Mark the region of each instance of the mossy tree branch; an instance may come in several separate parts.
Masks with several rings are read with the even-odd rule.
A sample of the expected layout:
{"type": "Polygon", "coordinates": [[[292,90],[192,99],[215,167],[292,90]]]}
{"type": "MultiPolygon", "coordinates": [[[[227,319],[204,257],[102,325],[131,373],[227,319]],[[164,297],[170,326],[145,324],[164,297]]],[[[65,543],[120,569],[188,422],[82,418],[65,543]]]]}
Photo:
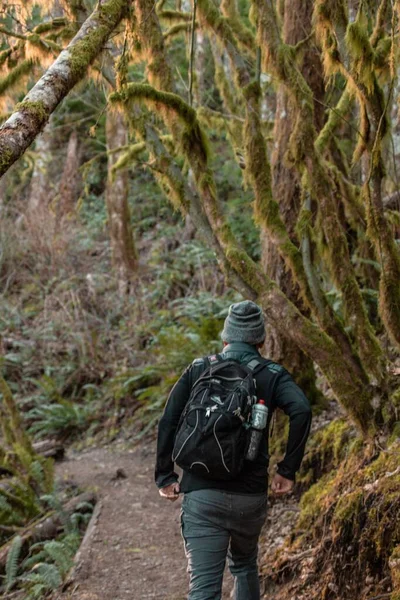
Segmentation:
{"type": "MultiPolygon", "coordinates": [[[[196,157],[191,162],[200,196],[184,193],[185,203],[181,203],[182,208],[192,216],[197,226],[201,220],[200,231],[207,231],[208,240],[213,240],[213,247],[234,277],[232,283],[239,283],[239,289],[245,291],[248,297],[258,298],[264,308],[273,321],[306,352],[315,358],[331,383],[332,387],[364,435],[369,436],[373,434],[374,426],[371,416],[370,396],[364,382],[351,370],[343,377],[337,377],[343,370],[342,356],[333,340],[318,327],[301,314],[298,310],[278,288],[247,255],[237,244],[220,210],[212,184],[208,178],[207,152],[195,150],[201,142],[197,133],[197,128],[193,121],[196,112],[175,95],[157,91],[150,86],[129,84],[123,93],[112,94],[109,100],[128,105],[134,99],[142,98],[158,107],[158,114],[166,115],[171,111],[176,112],[193,134],[187,133],[187,143],[183,142],[182,149],[189,161],[188,153],[196,157]],[[341,357],[339,362],[334,361],[333,356],[341,357]],[[164,110],[159,110],[165,102],[164,110]],[[205,212],[206,221],[203,216],[205,212]]],[[[175,181],[178,173],[174,171],[172,177],[171,181],[175,181]]],[[[173,163],[169,162],[169,168],[173,168],[173,163]]],[[[164,166],[166,154],[163,150],[164,158],[164,166]]],[[[146,124],[147,136],[149,130],[146,124]]]]}
{"type": "Polygon", "coordinates": [[[100,0],[95,10],[87,19],[77,34],[66,48],[60,54],[57,59],[25,97],[12,115],[0,128],[0,176],[4,174],[8,169],[26,150],[43,128],[52,112],[75,85],[79,81],[84,77],[88,67],[102,50],[111,33],[126,15],[130,3],[125,0],[100,0]]]}
{"type": "MultiPolygon", "coordinates": [[[[317,326],[304,317],[288,299],[238,245],[223,215],[216,193],[215,186],[209,166],[207,146],[194,110],[172,92],[173,86],[169,72],[159,73],[157,67],[161,64],[168,65],[160,54],[163,50],[160,40],[162,33],[158,23],[152,16],[150,3],[146,0],[140,0],[142,16],[148,15],[147,24],[153,22],[153,27],[147,30],[147,46],[143,38],[144,28],[140,37],[141,45],[146,49],[148,60],[148,72],[154,85],[159,84],[163,91],[142,85],[129,84],[118,93],[111,96],[110,101],[124,104],[131,115],[134,127],[140,131],[153,157],[157,158],[156,166],[165,177],[170,187],[175,189],[175,201],[185,213],[189,212],[196,225],[200,219],[224,270],[234,276],[230,282],[249,298],[264,298],[267,293],[272,300],[267,311],[279,327],[283,327],[282,314],[293,319],[291,324],[285,323],[289,338],[297,323],[301,323],[300,331],[296,336],[296,343],[319,363],[337,393],[364,435],[370,435],[374,428],[370,403],[371,397],[364,380],[357,371],[349,370],[349,377],[341,378],[342,370],[342,355],[334,341],[317,326]],[[191,168],[197,188],[195,192],[175,182],[183,182],[173,160],[167,160],[166,148],[157,150],[159,137],[148,122],[140,124],[142,117],[138,116],[136,101],[141,100],[163,118],[191,168]],[[326,352],[320,346],[326,339],[329,348],[326,352]],[[336,355],[341,357],[340,365],[331,359],[336,355]],[[360,402],[352,407],[355,397],[360,398],[360,402]]],[[[246,82],[250,84],[246,64],[237,54],[233,59],[237,81],[244,87],[246,82]]],[[[223,21],[222,29],[229,31],[223,21]]]]}

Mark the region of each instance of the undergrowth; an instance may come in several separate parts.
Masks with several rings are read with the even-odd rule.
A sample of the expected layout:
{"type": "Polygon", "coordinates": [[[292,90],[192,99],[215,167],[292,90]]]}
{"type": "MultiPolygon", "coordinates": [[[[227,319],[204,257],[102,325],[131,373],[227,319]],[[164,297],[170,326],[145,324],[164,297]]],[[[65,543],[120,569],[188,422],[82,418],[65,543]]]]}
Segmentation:
{"type": "Polygon", "coordinates": [[[398,441],[372,458],[366,460],[364,450],[346,432],[347,441],[342,437],[346,427],[338,421],[320,434],[325,437],[337,427],[336,450],[329,453],[332,469],[327,472],[303,494],[300,505],[301,510],[295,531],[271,563],[263,566],[263,573],[267,589],[273,589],[276,584],[281,585],[280,599],[299,590],[302,598],[327,600],[353,598],[361,600],[383,595],[393,600],[398,600],[400,592],[398,573],[400,538],[400,468],[399,464],[400,446],[398,441]]]}

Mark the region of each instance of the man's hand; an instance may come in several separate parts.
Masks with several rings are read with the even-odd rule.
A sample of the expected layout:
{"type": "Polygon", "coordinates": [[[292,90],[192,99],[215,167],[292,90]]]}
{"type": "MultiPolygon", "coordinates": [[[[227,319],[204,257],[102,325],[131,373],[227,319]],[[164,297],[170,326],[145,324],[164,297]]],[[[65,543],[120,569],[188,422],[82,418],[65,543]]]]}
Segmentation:
{"type": "Polygon", "coordinates": [[[276,473],[272,481],[271,485],[271,489],[274,494],[278,496],[289,494],[293,489],[294,485],[294,481],[285,478],[277,473],[276,473]]]}
{"type": "Polygon", "coordinates": [[[160,489],[159,488],[159,493],[162,497],[167,499],[173,502],[178,499],[180,488],[178,481],[174,483],[169,485],[160,489]]]}

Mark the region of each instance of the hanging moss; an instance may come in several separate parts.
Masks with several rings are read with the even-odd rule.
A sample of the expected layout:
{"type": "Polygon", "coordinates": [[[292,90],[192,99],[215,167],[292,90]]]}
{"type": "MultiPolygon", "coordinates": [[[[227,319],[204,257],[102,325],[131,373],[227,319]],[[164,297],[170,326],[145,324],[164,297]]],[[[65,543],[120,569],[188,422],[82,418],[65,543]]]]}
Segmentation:
{"type": "Polygon", "coordinates": [[[234,68],[236,84],[240,88],[250,83],[250,76],[246,65],[242,57],[237,48],[237,41],[233,31],[227,19],[223,17],[218,9],[211,0],[198,0],[197,3],[199,19],[206,26],[213,31],[219,40],[223,43],[234,68]]]}
{"type": "Polygon", "coordinates": [[[383,0],[380,4],[378,10],[375,22],[375,27],[370,39],[371,45],[374,49],[385,34],[385,28],[387,15],[389,7],[389,0],[383,0]]]}
{"type": "Polygon", "coordinates": [[[21,78],[30,73],[33,69],[37,61],[30,59],[23,61],[8,73],[6,77],[0,80],[0,95],[2,94],[14,85],[19,82],[21,78]]]}
{"type": "Polygon", "coordinates": [[[357,76],[359,82],[366,87],[369,92],[372,92],[373,86],[373,82],[374,64],[373,66],[374,53],[370,43],[367,27],[367,19],[362,8],[360,8],[356,20],[348,25],[345,40],[350,56],[353,70],[357,76]]]}
{"type": "Polygon", "coordinates": [[[224,15],[236,37],[238,44],[245,49],[249,50],[254,58],[256,48],[255,37],[252,31],[244,25],[243,20],[238,10],[236,0],[222,0],[220,7],[222,14],[224,15]]]}
{"type": "Polygon", "coordinates": [[[38,34],[47,33],[56,29],[56,30],[63,27],[67,25],[67,21],[68,20],[63,17],[59,17],[47,22],[42,23],[34,28],[33,33],[38,34]]]}
{"type": "Polygon", "coordinates": [[[169,92],[163,92],[158,90],[147,84],[129,84],[119,93],[112,93],[108,99],[112,102],[124,102],[137,99],[144,100],[159,107],[162,113],[169,112],[179,119],[185,126],[182,133],[181,141],[183,150],[188,152],[195,151],[200,153],[201,158],[205,163],[208,159],[209,153],[209,146],[205,135],[198,121],[196,111],[177,95],[169,92]]]}
{"type": "Polygon", "coordinates": [[[377,71],[381,74],[390,74],[390,68],[389,59],[392,49],[392,41],[391,37],[385,37],[380,39],[375,49],[373,59],[374,67],[375,71],[377,71]]]}
{"type": "Polygon", "coordinates": [[[316,150],[321,153],[325,150],[331,137],[342,122],[343,117],[349,114],[352,104],[353,99],[349,92],[346,88],[340,97],[339,101],[334,109],[329,110],[329,116],[324,126],[318,135],[315,144],[316,150]]]}
{"type": "Polygon", "coordinates": [[[134,160],[136,159],[138,155],[146,149],[146,146],[144,142],[140,142],[132,145],[124,152],[120,156],[113,166],[111,170],[112,178],[113,179],[117,171],[126,167],[134,160]]]}
{"type": "Polygon", "coordinates": [[[160,12],[158,12],[158,16],[161,20],[165,21],[170,24],[176,22],[191,22],[193,17],[191,13],[187,12],[183,12],[171,10],[163,10],[160,12]]]}
{"type": "MultiPolygon", "coordinates": [[[[163,37],[165,41],[171,40],[176,38],[178,36],[183,33],[189,33],[191,30],[192,25],[191,22],[179,22],[172,26],[167,30],[164,32],[163,37]]],[[[197,26],[196,24],[196,28],[197,30],[197,26]]]]}
{"type": "Polygon", "coordinates": [[[10,56],[12,52],[12,48],[5,50],[0,53],[0,66],[4,64],[10,56]]]}
{"type": "Polygon", "coordinates": [[[316,0],[314,5],[313,20],[317,40],[323,48],[322,57],[325,76],[329,77],[341,70],[341,60],[338,35],[336,34],[335,25],[340,31],[346,28],[347,24],[347,3],[342,0],[316,0]]]}

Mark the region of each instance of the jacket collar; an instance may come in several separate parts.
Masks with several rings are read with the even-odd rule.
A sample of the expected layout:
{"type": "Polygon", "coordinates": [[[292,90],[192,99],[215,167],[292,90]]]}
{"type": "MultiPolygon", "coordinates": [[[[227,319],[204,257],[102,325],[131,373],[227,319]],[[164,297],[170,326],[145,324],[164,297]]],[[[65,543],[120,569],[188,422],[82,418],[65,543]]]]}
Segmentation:
{"type": "Polygon", "coordinates": [[[234,342],[227,344],[223,349],[221,354],[226,355],[238,354],[239,355],[253,354],[257,356],[260,355],[257,348],[254,346],[244,342],[234,342]]]}

